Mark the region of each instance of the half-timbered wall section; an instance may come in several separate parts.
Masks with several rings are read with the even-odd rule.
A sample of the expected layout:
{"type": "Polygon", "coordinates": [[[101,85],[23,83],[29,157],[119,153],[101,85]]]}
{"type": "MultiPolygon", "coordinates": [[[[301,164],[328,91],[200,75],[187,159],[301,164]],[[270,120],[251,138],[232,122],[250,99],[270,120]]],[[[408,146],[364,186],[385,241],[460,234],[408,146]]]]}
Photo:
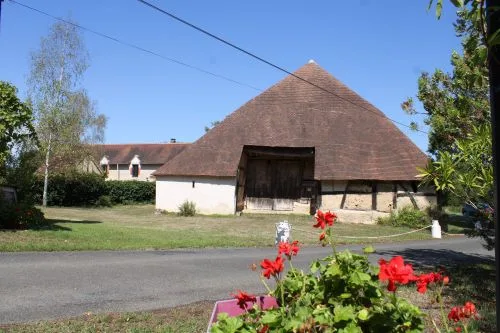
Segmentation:
{"type": "Polygon", "coordinates": [[[350,181],[321,181],[321,200],[319,207],[325,210],[338,210],[340,209],[365,211],[370,210],[388,213],[394,210],[407,206],[412,206],[419,209],[423,209],[437,203],[436,194],[433,188],[427,187],[419,187],[418,182],[404,181],[360,181],[352,180],[350,181]]]}

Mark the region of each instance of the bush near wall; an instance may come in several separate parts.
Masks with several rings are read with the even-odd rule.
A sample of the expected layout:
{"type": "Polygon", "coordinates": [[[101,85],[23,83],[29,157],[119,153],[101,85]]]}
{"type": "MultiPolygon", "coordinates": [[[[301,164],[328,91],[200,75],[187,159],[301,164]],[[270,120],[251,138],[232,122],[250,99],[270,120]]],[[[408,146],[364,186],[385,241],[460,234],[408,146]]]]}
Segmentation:
{"type": "Polygon", "coordinates": [[[122,204],[145,203],[154,203],[155,199],[155,191],[156,187],[154,182],[130,181],[124,181],[113,180],[109,181],[106,181],[106,194],[110,199],[113,204],[122,204]]]}
{"type": "Polygon", "coordinates": [[[398,227],[404,226],[412,228],[421,228],[427,226],[431,224],[431,219],[428,214],[420,210],[414,208],[410,206],[406,206],[396,212],[391,212],[390,216],[381,218],[380,217],[377,221],[378,224],[387,225],[398,227]]]}
{"type": "Polygon", "coordinates": [[[23,203],[8,203],[0,199],[0,229],[12,229],[16,230],[38,228],[42,227],[46,225],[46,221],[43,214],[40,209],[36,208],[31,205],[23,203]]]}
{"type": "MultiPolygon", "coordinates": [[[[155,197],[155,182],[129,181],[106,181],[102,175],[91,173],[84,173],[74,172],[66,174],[56,174],[49,177],[49,183],[47,201],[48,206],[110,206],[113,204],[123,204],[154,203],[155,197]]],[[[34,199],[36,203],[41,203],[43,191],[43,178],[39,178],[35,184],[35,190],[36,196],[34,199]]]]}
{"type": "MultiPolygon", "coordinates": [[[[91,173],[87,173],[71,172],[73,173],[55,174],[49,177],[49,182],[47,200],[48,206],[95,206],[101,196],[106,194],[106,188],[105,181],[102,175],[91,173]]],[[[43,192],[43,178],[37,180],[37,202],[41,203],[43,192]]]]}

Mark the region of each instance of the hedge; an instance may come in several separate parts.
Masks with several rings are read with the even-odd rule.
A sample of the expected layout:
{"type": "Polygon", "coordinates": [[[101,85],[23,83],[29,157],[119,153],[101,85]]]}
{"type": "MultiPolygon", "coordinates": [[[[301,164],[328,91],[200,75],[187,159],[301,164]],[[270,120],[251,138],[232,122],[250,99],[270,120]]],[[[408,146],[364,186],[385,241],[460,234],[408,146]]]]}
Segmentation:
{"type": "Polygon", "coordinates": [[[155,197],[155,182],[131,181],[127,181],[111,180],[105,182],[107,192],[106,193],[110,198],[111,202],[114,204],[147,203],[154,203],[155,197]]]}
{"type": "MultiPolygon", "coordinates": [[[[79,173],[75,172],[68,174],[56,174],[49,177],[49,182],[47,200],[48,206],[96,206],[116,204],[154,203],[155,197],[155,182],[129,181],[106,181],[102,175],[91,173],[79,173]]],[[[36,189],[36,193],[35,201],[41,203],[43,191],[43,178],[39,178],[35,185],[36,189]]]]}
{"type": "MultiPolygon", "coordinates": [[[[75,172],[63,174],[54,174],[49,177],[47,199],[48,206],[94,206],[102,195],[106,194],[105,180],[102,175],[91,173],[82,173],[75,172]]],[[[43,193],[43,177],[37,180],[37,202],[41,202],[43,193]]]]}

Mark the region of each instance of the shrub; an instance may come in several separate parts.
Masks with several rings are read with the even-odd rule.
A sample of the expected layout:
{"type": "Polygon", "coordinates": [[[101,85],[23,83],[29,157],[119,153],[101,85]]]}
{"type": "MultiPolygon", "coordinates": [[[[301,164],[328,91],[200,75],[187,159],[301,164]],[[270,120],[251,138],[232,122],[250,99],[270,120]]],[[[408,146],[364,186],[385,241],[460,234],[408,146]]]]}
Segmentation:
{"type": "Polygon", "coordinates": [[[113,204],[126,204],[149,203],[154,203],[155,199],[155,191],[156,187],[154,182],[145,182],[132,180],[130,181],[124,181],[113,180],[105,182],[107,196],[108,194],[113,204]]]}
{"type": "Polygon", "coordinates": [[[183,216],[194,216],[196,213],[196,207],[195,203],[190,201],[186,200],[178,207],[179,211],[178,215],[183,216]]]}
{"type": "MultiPolygon", "coordinates": [[[[91,173],[87,173],[71,172],[73,173],[61,174],[56,174],[49,177],[49,182],[47,200],[47,204],[50,206],[91,206],[95,205],[99,199],[99,197],[106,194],[106,188],[105,181],[102,175],[91,173]]],[[[41,202],[43,191],[43,179],[39,179],[36,184],[38,196],[36,201],[41,202]]]]}
{"type": "MultiPolygon", "coordinates": [[[[47,200],[48,206],[104,206],[108,207],[114,204],[123,204],[154,203],[155,195],[155,182],[127,181],[106,181],[102,175],[91,173],[81,173],[75,172],[67,174],[56,174],[49,177],[49,183],[47,200]]],[[[42,201],[43,185],[43,179],[38,179],[35,185],[37,195],[35,199],[37,203],[42,201]]]]}
{"type": "Polygon", "coordinates": [[[414,208],[410,206],[407,206],[396,212],[391,212],[390,216],[377,219],[377,223],[383,225],[400,226],[404,226],[412,228],[421,228],[430,225],[430,217],[424,212],[420,210],[414,208]]]}
{"type": "Polygon", "coordinates": [[[39,228],[47,224],[43,214],[41,210],[32,206],[27,204],[19,203],[13,204],[4,202],[0,200],[0,229],[20,229],[39,228]]]}
{"type": "Polygon", "coordinates": [[[111,197],[108,195],[103,195],[99,197],[96,203],[96,206],[103,207],[110,207],[113,205],[112,202],[111,197]]]}

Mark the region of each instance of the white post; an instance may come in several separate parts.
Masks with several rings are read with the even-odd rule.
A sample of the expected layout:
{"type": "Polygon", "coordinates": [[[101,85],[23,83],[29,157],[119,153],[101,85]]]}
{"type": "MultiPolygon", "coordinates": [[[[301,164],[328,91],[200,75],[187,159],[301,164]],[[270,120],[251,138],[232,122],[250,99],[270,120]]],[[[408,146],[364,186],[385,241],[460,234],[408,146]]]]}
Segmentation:
{"type": "Polygon", "coordinates": [[[289,221],[286,220],[275,224],[276,228],[275,243],[275,245],[277,245],[281,242],[289,242],[291,237],[291,233],[292,225],[287,222],[289,221]]]}
{"type": "Polygon", "coordinates": [[[441,231],[441,227],[438,220],[432,220],[432,238],[442,239],[441,231]]]}

